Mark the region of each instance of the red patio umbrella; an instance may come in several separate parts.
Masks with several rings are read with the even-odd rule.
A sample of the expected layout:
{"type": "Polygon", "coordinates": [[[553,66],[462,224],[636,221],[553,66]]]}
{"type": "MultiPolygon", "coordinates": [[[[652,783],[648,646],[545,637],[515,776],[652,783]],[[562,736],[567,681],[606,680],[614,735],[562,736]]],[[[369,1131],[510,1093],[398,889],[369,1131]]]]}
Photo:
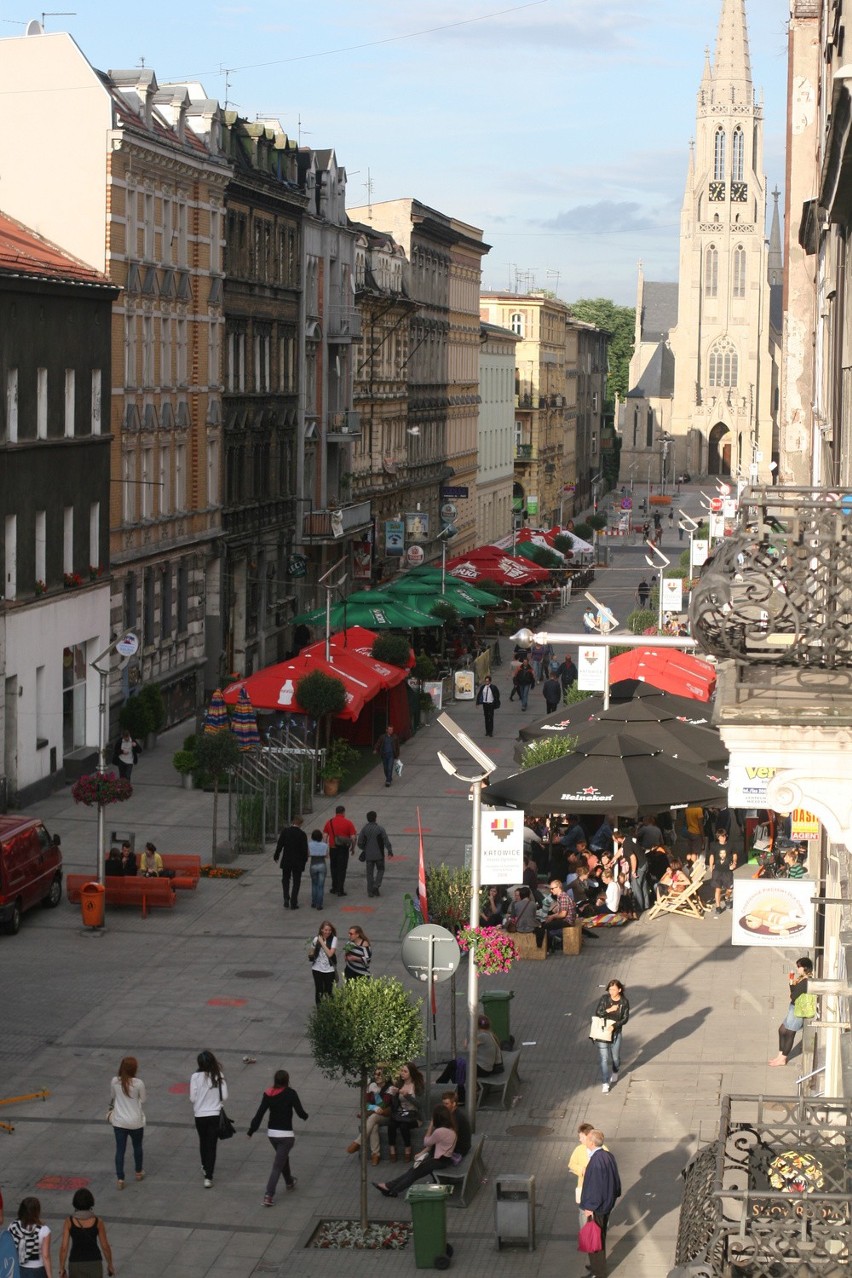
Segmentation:
{"type": "MultiPolygon", "coordinates": [[[[335,670],[345,672],[357,678],[377,683],[376,692],[394,687],[406,679],[408,673],[402,668],[378,661],[369,654],[336,644],[332,640],[330,647],[330,661],[335,670]]],[[[321,641],[302,651],[307,654],[324,660],[325,643],[321,641]]]]}
{"type": "Polygon", "coordinates": [[[461,580],[474,582],[485,579],[490,579],[507,586],[530,586],[547,580],[550,575],[549,571],[536,565],[529,561],[521,561],[493,547],[484,547],[473,551],[466,555],[458,556],[447,562],[447,571],[461,580]]]}
{"type": "MultiPolygon", "coordinates": [[[[332,635],[329,641],[332,647],[355,652],[372,660],[372,649],[379,633],[362,626],[354,625],[332,635]]],[[[409,649],[408,669],[412,668],[416,660],[413,650],[409,649]]],[[[396,670],[397,666],[390,669],[396,670]]]]}
{"type": "Polygon", "coordinates": [[[612,659],[610,663],[610,682],[632,678],[652,684],[666,692],[707,702],[714,694],[716,679],[715,667],[689,653],[672,649],[656,649],[650,647],[633,649],[612,659]]]}
{"type": "Polygon", "coordinates": [[[356,720],[367,701],[382,689],[377,678],[366,673],[359,674],[327,662],[319,655],[302,653],[290,661],[273,665],[228,686],[223,693],[226,704],[236,704],[241,689],[245,688],[253,706],[262,710],[285,710],[292,713],[306,713],[298,702],[296,692],[299,680],[317,669],[342,681],[346,694],[346,706],[337,717],[356,720]]]}

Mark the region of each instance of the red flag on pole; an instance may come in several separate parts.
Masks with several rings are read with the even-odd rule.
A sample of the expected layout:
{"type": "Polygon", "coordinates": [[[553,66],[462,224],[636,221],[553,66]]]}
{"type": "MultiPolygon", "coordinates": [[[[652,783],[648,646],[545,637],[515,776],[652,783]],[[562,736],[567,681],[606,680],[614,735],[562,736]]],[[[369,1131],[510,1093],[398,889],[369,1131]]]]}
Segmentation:
{"type": "Polygon", "coordinates": [[[424,852],[420,810],[418,806],[417,811],[417,817],[419,841],[418,894],[418,901],[423,922],[429,923],[424,852]]]}

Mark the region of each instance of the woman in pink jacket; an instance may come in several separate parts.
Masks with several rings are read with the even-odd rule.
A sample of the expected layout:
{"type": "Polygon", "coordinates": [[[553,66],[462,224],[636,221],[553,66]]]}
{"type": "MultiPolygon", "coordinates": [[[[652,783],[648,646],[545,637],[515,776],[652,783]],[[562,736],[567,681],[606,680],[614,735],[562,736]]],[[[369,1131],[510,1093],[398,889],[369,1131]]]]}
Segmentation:
{"type": "Polygon", "coordinates": [[[410,1169],[398,1177],[387,1183],[374,1182],[375,1187],[386,1197],[396,1197],[418,1179],[429,1175],[435,1170],[449,1165],[455,1161],[453,1157],[457,1140],[457,1131],[454,1117],[445,1105],[441,1104],[434,1109],[432,1119],[424,1140],[424,1149],[416,1158],[410,1169]]]}

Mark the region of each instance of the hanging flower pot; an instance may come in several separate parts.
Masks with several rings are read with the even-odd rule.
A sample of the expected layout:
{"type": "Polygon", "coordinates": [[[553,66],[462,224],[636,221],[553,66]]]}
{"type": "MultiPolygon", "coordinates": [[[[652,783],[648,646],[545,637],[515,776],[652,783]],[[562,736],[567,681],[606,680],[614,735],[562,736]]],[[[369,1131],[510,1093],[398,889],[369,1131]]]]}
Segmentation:
{"type": "Polygon", "coordinates": [[[71,787],[72,797],[75,803],[81,803],[87,806],[104,806],[128,800],[134,794],[131,782],[108,773],[97,772],[79,778],[71,787]]]}

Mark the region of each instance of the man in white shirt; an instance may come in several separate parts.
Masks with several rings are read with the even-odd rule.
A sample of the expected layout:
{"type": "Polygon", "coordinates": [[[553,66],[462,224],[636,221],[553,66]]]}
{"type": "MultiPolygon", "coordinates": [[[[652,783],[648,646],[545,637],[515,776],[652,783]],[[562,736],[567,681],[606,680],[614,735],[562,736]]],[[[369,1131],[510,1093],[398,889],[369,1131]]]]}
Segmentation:
{"type": "Polygon", "coordinates": [[[480,687],[476,700],[476,704],[481,705],[483,709],[486,737],[493,737],[494,721],[494,711],[500,707],[500,695],[499,690],[492,682],[490,675],[486,675],[480,687]]]}

